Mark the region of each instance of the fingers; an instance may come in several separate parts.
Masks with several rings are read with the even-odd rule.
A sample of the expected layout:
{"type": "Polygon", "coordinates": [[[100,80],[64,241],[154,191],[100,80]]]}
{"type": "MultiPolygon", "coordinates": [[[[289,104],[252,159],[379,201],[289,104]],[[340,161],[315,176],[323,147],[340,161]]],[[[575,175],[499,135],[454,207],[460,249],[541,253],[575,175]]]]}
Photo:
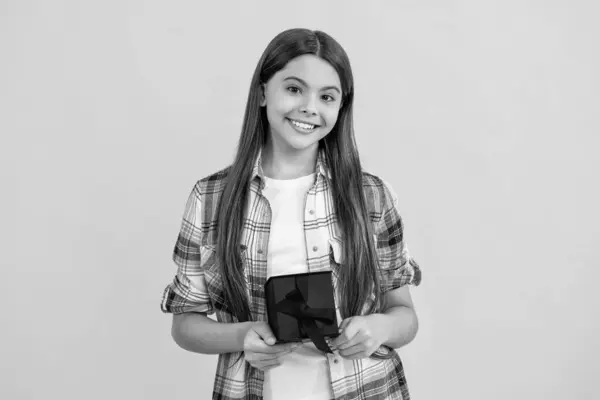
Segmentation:
{"type": "Polygon", "coordinates": [[[340,326],[340,335],[334,339],[333,343],[332,343],[334,347],[339,349],[341,345],[349,341],[358,333],[359,327],[355,321],[352,317],[344,320],[340,326]]]}
{"type": "Polygon", "coordinates": [[[343,358],[353,359],[369,357],[376,351],[379,346],[377,344],[373,339],[364,336],[358,340],[358,335],[351,340],[342,345],[338,348],[340,356],[345,357],[343,358]]]}
{"type": "Polygon", "coordinates": [[[275,344],[276,340],[268,324],[264,322],[260,322],[253,325],[244,338],[244,351],[250,351],[256,353],[261,353],[274,354],[287,352],[292,350],[299,345],[295,343],[275,344]]]}
{"type": "Polygon", "coordinates": [[[276,363],[264,366],[260,368],[261,370],[266,371],[276,367],[282,364],[279,362],[276,363]]]}
{"type": "Polygon", "coordinates": [[[282,344],[268,345],[263,342],[257,342],[248,345],[246,349],[257,353],[270,354],[274,355],[279,354],[283,354],[288,353],[294,350],[294,349],[300,345],[296,343],[286,343],[282,344]]]}
{"type": "Polygon", "coordinates": [[[343,320],[339,328],[340,332],[343,332],[347,325],[348,325],[352,318],[348,318],[343,320]]]}
{"type": "Polygon", "coordinates": [[[281,364],[281,357],[291,352],[303,343],[286,343],[276,344],[276,339],[272,331],[266,322],[258,322],[248,330],[244,339],[244,358],[249,364],[256,368],[264,371],[275,367],[281,364]]]}
{"type": "Polygon", "coordinates": [[[339,350],[344,350],[364,342],[368,340],[368,336],[359,331],[358,333],[348,340],[344,341],[341,342],[336,345],[336,349],[339,350]]]}
{"type": "Polygon", "coordinates": [[[339,355],[346,359],[357,359],[369,357],[369,356],[373,353],[366,350],[363,344],[359,344],[343,350],[340,350],[339,355]]]}
{"type": "Polygon", "coordinates": [[[282,364],[279,358],[279,357],[268,358],[256,359],[250,359],[246,356],[246,361],[248,361],[250,365],[251,365],[256,368],[264,371],[267,370],[271,369],[282,364]]]}
{"type": "Polygon", "coordinates": [[[360,316],[356,316],[344,320],[340,326],[341,333],[332,343],[334,350],[339,351],[340,356],[349,359],[356,359],[368,357],[379,347],[378,343],[373,337],[372,327],[369,324],[367,319],[360,316]]]}
{"type": "Polygon", "coordinates": [[[283,356],[292,352],[294,348],[292,347],[288,347],[283,350],[276,352],[272,353],[260,352],[253,350],[248,349],[244,351],[245,359],[249,362],[253,363],[254,362],[259,362],[277,360],[283,356]]]}
{"type": "Polygon", "coordinates": [[[246,360],[254,367],[263,370],[267,370],[275,367],[281,364],[281,358],[285,355],[292,352],[299,344],[294,343],[275,345],[269,346],[261,342],[256,345],[253,350],[245,350],[244,355],[246,360]]]}
{"type": "Polygon", "coordinates": [[[265,343],[269,345],[273,345],[276,343],[276,339],[270,327],[267,323],[261,322],[263,323],[254,324],[253,329],[256,333],[265,343]]]}

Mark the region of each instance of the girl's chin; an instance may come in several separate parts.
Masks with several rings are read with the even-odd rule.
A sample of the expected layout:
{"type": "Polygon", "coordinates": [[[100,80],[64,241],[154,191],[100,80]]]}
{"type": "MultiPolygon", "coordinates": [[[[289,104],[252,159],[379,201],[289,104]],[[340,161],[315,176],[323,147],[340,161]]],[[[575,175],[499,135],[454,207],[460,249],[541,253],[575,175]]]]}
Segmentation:
{"type": "Polygon", "coordinates": [[[318,146],[318,140],[310,139],[306,137],[300,137],[296,136],[294,137],[287,137],[281,142],[282,146],[282,150],[285,149],[284,151],[299,152],[310,150],[315,150],[318,146]]]}

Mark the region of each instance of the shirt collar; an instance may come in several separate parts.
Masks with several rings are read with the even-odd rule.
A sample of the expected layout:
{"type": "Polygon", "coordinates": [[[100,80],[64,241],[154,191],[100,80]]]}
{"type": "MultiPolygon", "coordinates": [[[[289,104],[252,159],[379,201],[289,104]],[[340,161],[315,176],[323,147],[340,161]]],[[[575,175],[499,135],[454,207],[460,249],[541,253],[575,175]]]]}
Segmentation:
{"type": "MultiPolygon", "coordinates": [[[[331,179],[331,171],[328,165],[324,150],[321,148],[319,148],[317,158],[315,171],[317,172],[317,180],[319,175],[331,179]]],[[[261,188],[263,188],[265,183],[264,172],[262,166],[262,148],[260,148],[258,155],[255,160],[251,177],[251,181],[257,178],[260,178],[261,184],[261,188]]]]}

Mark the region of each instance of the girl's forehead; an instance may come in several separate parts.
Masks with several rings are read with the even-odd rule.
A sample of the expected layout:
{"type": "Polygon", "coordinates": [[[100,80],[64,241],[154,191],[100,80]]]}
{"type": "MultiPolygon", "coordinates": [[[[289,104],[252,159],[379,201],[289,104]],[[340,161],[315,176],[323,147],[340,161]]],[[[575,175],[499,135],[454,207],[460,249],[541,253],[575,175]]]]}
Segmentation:
{"type": "Polygon", "coordinates": [[[332,65],[323,59],[314,55],[302,55],[289,61],[284,68],[277,72],[274,77],[282,81],[291,77],[295,77],[300,79],[310,86],[320,87],[333,86],[341,87],[339,75],[332,65]]]}

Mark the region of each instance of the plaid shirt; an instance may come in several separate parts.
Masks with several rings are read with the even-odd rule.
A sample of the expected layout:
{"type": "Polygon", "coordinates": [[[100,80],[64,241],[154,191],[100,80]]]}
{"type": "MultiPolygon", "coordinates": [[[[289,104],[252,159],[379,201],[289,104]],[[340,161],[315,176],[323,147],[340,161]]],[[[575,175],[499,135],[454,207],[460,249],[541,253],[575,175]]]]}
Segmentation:
{"type": "MultiPolygon", "coordinates": [[[[223,287],[216,255],[216,210],[228,176],[229,167],[196,182],[187,202],[180,231],[174,250],[173,259],[179,269],[173,281],[164,291],[161,307],[167,313],[199,312],[210,314],[215,312],[218,322],[229,323],[236,321],[232,315],[223,311],[223,287]]],[[[363,172],[363,187],[373,228],[380,270],[380,290],[384,292],[408,284],[419,285],[421,277],[420,267],[409,257],[403,236],[403,224],[397,210],[397,198],[390,186],[377,176],[363,172]]],[[[382,345],[377,353],[393,353],[391,358],[383,359],[367,358],[359,360],[347,360],[335,353],[326,354],[334,398],[347,400],[372,399],[410,399],[401,361],[395,350],[382,345]]],[[[307,247],[308,272],[332,270],[335,291],[337,298],[336,272],[343,267],[341,235],[335,217],[330,179],[331,174],[322,151],[318,153],[315,183],[307,194],[304,225],[307,247]]],[[[264,286],[267,276],[267,252],[271,215],[269,203],[261,193],[265,186],[260,153],[254,164],[249,199],[247,203],[240,247],[240,252],[246,273],[248,295],[252,320],[266,321],[264,286]]],[[[240,352],[219,354],[212,399],[262,399],[264,373],[243,361],[233,364],[240,352]],[[246,379],[245,368],[251,368],[250,378],[246,379]]]]}

